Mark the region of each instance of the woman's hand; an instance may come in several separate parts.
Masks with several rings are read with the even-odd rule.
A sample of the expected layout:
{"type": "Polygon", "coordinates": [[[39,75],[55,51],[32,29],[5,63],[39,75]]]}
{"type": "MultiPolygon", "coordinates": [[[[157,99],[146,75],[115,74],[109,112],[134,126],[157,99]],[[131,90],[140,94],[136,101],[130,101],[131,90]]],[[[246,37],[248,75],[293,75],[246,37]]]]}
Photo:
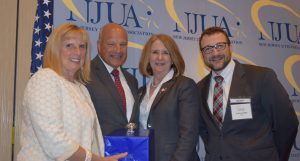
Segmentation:
{"type": "MultiPolygon", "coordinates": [[[[119,161],[117,160],[123,158],[128,155],[128,154],[129,153],[125,152],[123,153],[122,153],[115,155],[107,157],[100,157],[99,155],[93,154],[92,155],[90,159],[92,160],[90,161],[119,161]]],[[[69,158],[68,159],[68,160],[73,161],[84,161],[86,158],[86,153],[85,149],[80,146],[79,146],[78,150],[69,158]]]]}
{"type": "Polygon", "coordinates": [[[127,152],[123,152],[125,153],[122,153],[115,155],[107,157],[103,157],[102,156],[101,161],[119,161],[117,160],[125,157],[129,154],[127,152]]]}

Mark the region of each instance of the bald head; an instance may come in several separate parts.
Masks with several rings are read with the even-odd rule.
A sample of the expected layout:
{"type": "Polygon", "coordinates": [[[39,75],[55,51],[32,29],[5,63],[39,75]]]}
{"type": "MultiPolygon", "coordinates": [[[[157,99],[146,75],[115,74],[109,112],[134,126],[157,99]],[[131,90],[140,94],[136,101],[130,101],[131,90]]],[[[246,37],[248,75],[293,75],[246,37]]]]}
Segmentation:
{"type": "Polygon", "coordinates": [[[111,35],[111,32],[119,32],[125,35],[126,35],[126,39],[128,39],[127,31],[121,26],[119,24],[113,23],[109,23],[105,25],[104,25],[101,29],[99,33],[98,40],[99,42],[102,39],[106,39],[104,38],[108,35],[111,35]]]}
{"type": "Polygon", "coordinates": [[[110,23],[103,26],[99,34],[99,36],[97,44],[98,53],[103,60],[109,65],[114,68],[118,68],[119,66],[123,65],[126,60],[127,56],[127,52],[128,36],[126,30],[121,26],[115,23],[110,23]]]}

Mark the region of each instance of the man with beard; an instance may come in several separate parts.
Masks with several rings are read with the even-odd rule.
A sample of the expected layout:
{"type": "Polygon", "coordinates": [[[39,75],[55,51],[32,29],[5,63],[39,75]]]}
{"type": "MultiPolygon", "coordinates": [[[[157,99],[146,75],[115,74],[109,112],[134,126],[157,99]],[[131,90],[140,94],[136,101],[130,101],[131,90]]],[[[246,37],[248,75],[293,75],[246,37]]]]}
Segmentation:
{"type": "Polygon", "coordinates": [[[201,132],[201,136],[205,145],[206,152],[205,161],[217,161],[221,160],[232,161],[288,161],[289,155],[297,133],[298,125],[298,120],[291,102],[287,93],[279,81],[276,75],[272,69],[250,65],[242,64],[231,58],[232,46],[227,34],[222,28],[216,27],[212,27],[205,30],[200,37],[199,42],[200,49],[205,63],[212,71],[202,80],[198,83],[198,87],[201,94],[202,105],[201,114],[205,122],[206,128],[200,128],[201,132]]]}

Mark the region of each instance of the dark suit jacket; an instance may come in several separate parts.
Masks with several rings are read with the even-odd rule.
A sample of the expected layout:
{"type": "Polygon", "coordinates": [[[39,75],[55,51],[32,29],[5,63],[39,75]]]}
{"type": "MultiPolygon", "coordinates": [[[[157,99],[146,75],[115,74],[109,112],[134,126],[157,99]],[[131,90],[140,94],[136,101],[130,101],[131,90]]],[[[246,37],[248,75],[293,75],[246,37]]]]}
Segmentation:
{"type": "MultiPolygon", "coordinates": [[[[88,89],[95,107],[100,124],[103,135],[106,135],[117,129],[125,128],[128,122],[126,115],[122,107],[122,103],[121,98],[110,75],[102,61],[97,55],[91,62],[91,81],[86,85],[88,89]]],[[[130,122],[138,123],[138,95],[137,97],[138,85],[137,80],[131,74],[126,71],[122,69],[124,75],[134,97],[135,101],[130,122]]]]}
{"type": "Polygon", "coordinates": [[[253,119],[232,120],[231,108],[229,99],[227,106],[222,130],[220,130],[215,122],[207,104],[207,100],[211,77],[211,73],[198,83],[198,88],[201,92],[202,102],[204,108],[201,112],[202,115],[207,127],[207,131],[200,132],[204,141],[206,149],[206,161],[215,161],[219,160],[234,161],[288,161],[290,151],[297,133],[298,124],[298,120],[291,102],[290,102],[288,94],[278,80],[273,70],[266,68],[242,64],[236,62],[228,99],[233,98],[251,98],[251,107],[253,119]]]}
{"type": "MultiPolygon", "coordinates": [[[[149,129],[154,129],[155,161],[198,161],[199,158],[196,152],[196,146],[198,139],[199,133],[198,135],[199,115],[200,117],[198,96],[196,84],[194,81],[189,78],[183,76],[179,76],[168,81],[162,85],[160,90],[153,102],[149,115],[147,124],[149,129]]],[[[146,86],[144,86],[139,89],[139,97],[141,102],[146,92],[146,86]]]]}

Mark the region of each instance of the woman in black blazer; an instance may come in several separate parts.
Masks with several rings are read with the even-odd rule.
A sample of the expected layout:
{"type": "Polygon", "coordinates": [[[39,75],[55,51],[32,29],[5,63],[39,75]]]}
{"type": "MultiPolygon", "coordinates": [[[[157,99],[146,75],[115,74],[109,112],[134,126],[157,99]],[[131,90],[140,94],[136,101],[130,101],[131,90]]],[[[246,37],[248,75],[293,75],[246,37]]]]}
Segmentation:
{"type": "Polygon", "coordinates": [[[146,129],[154,129],[154,134],[155,154],[154,161],[196,161],[200,160],[196,151],[196,145],[198,140],[200,109],[196,84],[193,80],[182,75],[184,72],[185,64],[178,47],[175,42],[170,36],[163,34],[158,34],[151,37],[144,46],[140,60],[139,69],[142,75],[149,77],[148,83],[139,89],[140,111],[139,119],[140,127],[146,129]]]}

